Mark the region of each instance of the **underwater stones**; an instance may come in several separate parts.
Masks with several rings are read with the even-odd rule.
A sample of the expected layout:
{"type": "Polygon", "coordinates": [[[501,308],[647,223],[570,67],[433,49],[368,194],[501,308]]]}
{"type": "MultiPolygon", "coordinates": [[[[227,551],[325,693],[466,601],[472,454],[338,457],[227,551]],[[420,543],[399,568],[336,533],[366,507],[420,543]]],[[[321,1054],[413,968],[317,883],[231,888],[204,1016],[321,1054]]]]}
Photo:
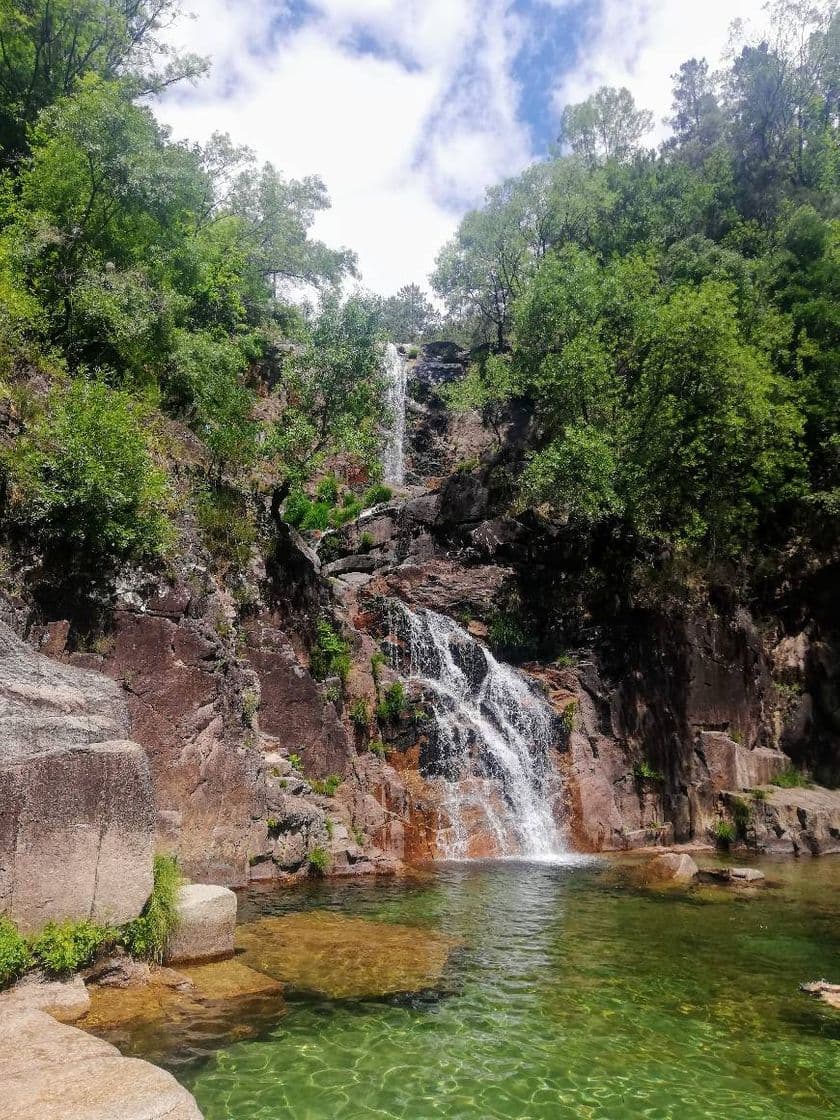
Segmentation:
{"type": "Polygon", "coordinates": [[[84,982],[80,976],[65,980],[48,980],[41,972],[25,977],[8,990],[0,993],[0,1019],[17,1012],[34,1010],[45,1012],[61,1023],[73,1023],[85,1015],[90,1007],[90,997],[84,982]]]}
{"type": "Polygon", "coordinates": [[[189,962],[221,958],[233,955],[237,907],[236,895],[231,890],[219,886],[200,884],[192,884],[180,887],[178,899],[179,923],[167,947],[166,959],[170,963],[189,962]]]}
{"type": "Polygon", "coordinates": [[[216,1014],[222,1004],[232,1004],[239,999],[268,998],[282,1012],[282,984],[236,960],[228,960],[187,967],[178,972],[165,968],[152,968],[149,985],[122,991],[92,985],[90,1010],[80,1024],[84,1029],[111,1030],[132,1023],[150,1023],[183,1020],[195,1021],[216,1014]]]}
{"type": "Polygon", "coordinates": [[[687,883],[693,880],[700,870],[692,857],[685,853],[668,852],[657,856],[644,868],[645,877],[648,881],[657,882],[687,883]]]}
{"type": "Polygon", "coordinates": [[[29,1010],[0,1015],[0,1120],[203,1120],[192,1095],[178,1084],[172,1075],[144,1061],[123,1057],[114,1046],[73,1027],[60,1024],[44,1012],[29,1010]]]}
{"type": "Polygon", "coordinates": [[[315,911],[280,917],[267,917],[237,928],[236,941],[243,963],[296,989],[321,994],[334,999],[377,998],[438,988],[455,941],[424,929],[348,917],[329,912],[315,911]]]}

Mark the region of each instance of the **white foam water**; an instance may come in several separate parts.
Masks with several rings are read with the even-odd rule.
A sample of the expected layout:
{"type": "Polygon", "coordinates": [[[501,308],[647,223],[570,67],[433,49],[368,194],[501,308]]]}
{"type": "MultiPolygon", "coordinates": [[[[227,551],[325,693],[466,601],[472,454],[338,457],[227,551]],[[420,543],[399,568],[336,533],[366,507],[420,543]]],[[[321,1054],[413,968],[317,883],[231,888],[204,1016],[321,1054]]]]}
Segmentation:
{"type": "Polygon", "coordinates": [[[391,419],[391,423],[383,456],[383,473],[384,481],[399,486],[404,485],[405,475],[405,462],[404,449],[406,414],[406,385],[407,379],[406,362],[393,343],[387,343],[383,358],[383,371],[387,384],[387,396],[391,419]]]}
{"type": "Polygon", "coordinates": [[[550,764],[550,753],[558,735],[557,716],[535,687],[513,668],[498,661],[489,651],[449,618],[423,608],[415,612],[395,600],[390,606],[394,668],[406,670],[425,689],[433,711],[437,741],[437,768],[445,783],[444,808],[452,827],[441,836],[442,855],[448,859],[463,859],[469,855],[470,826],[479,820],[503,858],[556,861],[569,855],[552,809],[557,779],[550,764]]]}

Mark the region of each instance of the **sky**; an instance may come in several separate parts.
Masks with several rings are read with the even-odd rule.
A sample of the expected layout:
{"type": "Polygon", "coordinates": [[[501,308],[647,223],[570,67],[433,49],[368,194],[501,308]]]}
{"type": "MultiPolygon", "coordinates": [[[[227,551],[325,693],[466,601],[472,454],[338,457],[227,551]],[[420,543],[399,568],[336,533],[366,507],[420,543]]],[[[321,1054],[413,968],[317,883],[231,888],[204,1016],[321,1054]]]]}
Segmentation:
{"type": "Polygon", "coordinates": [[[325,180],[333,207],[318,216],[314,234],[333,245],[357,251],[364,287],[387,296],[408,282],[425,283],[441,246],[452,236],[463,213],[480,204],[485,190],[546,154],[556,138],[563,106],[583,99],[603,84],[628,87],[640,106],[654,111],[656,123],[648,142],[654,144],[668,132],[662,122],[670,107],[671,76],[687,57],[705,57],[715,66],[727,44],[730,21],[739,17],[760,28],[764,0],[444,0],[184,0],[188,14],[168,33],[173,44],[209,57],[213,68],[196,86],[175,86],[157,108],[176,138],[202,142],[215,131],[226,132],[292,178],[316,173],[325,180]]]}

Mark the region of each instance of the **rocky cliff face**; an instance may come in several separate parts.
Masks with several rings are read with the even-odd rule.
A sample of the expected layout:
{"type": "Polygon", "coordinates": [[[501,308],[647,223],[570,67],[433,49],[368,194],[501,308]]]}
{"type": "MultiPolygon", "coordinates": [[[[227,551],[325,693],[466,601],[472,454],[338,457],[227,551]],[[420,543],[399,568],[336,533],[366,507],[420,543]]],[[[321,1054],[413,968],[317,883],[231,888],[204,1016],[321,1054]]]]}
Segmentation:
{"type": "MultiPolygon", "coordinates": [[[[591,589],[588,562],[562,527],[544,523],[537,512],[511,516],[505,480],[528,433],[527,409],[515,410],[494,433],[474,414],[454,418],[446,408],[440,387],[463,371],[464,355],[449,345],[426,348],[409,369],[408,488],[342,530],[301,538],[261,506],[257,511],[269,549],[253,548],[249,564],[233,578],[220,568],[187,522],[182,553],[168,574],[124,573],[103,611],[101,638],[81,650],[57,604],[18,627],[51,658],[37,657],[40,740],[26,740],[13,706],[27,651],[19,641],[0,667],[13,734],[3,765],[5,851],[0,897],[9,900],[40,864],[55,861],[73,788],[89,791],[73,810],[83,820],[103,822],[102,859],[124,811],[145,822],[121,831],[144,834],[144,860],[150,858],[152,803],[155,844],[178,855],[191,878],[233,884],[305,874],[314,853],[327,852],[336,873],[393,872],[405,861],[433,858],[448,825],[434,727],[421,694],[373,733],[385,739],[387,758],[368,749],[369,738],[351,718],[351,700],[373,707],[395,674],[387,665],[374,675],[372,657],[389,646],[389,600],[449,615],[480,640],[499,639],[499,619],[525,618],[525,648],[501,655],[518,657],[557,709],[559,730],[550,760],[564,782],[563,821],[577,847],[601,850],[708,837],[718,819],[739,820],[753,842],[769,850],[820,851],[834,846],[837,823],[831,795],[807,807],[794,790],[751,805],[746,823],[738,800],[795,761],[830,783],[840,776],[839,622],[831,577],[824,568],[793,581],[797,592],[755,618],[735,601],[623,610],[600,589],[582,610],[580,588],[591,589]],[[309,667],[314,622],[326,612],[349,640],[353,664],[347,685],[314,679],[309,667]],[[548,615],[567,626],[568,642],[559,661],[541,660],[548,615]],[[61,777],[65,792],[48,808],[59,756],[82,770],[61,777]],[[77,737],[45,749],[57,721],[77,737]],[[19,800],[29,788],[41,791],[39,810],[19,800]],[[135,800],[113,790],[142,789],[135,800]]],[[[102,913],[95,887],[72,889],[86,912],[102,913]]],[[[493,850],[476,819],[473,853],[493,850]]],[[[142,872],[136,893],[147,892],[148,872],[142,872]]]]}

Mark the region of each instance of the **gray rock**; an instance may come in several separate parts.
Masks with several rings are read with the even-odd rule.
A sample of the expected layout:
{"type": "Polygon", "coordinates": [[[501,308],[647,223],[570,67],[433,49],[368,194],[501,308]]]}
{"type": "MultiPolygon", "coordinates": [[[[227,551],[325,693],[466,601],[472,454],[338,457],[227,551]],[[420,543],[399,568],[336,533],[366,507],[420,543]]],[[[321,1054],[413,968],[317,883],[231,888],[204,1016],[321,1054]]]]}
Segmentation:
{"type": "Polygon", "coordinates": [[[169,1073],[143,1061],[123,1057],[115,1047],[73,1027],[60,1024],[42,1011],[29,1010],[0,1015],[0,1120],[203,1120],[194,1099],[169,1073]]]}
{"type": "Polygon", "coordinates": [[[755,868],[743,867],[729,868],[729,876],[732,881],[741,882],[753,883],[765,880],[766,876],[763,872],[755,868]]]}
{"type": "Polygon", "coordinates": [[[237,907],[236,894],[227,888],[213,885],[191,884],[180,888],[178,903],[179,923],[167,947],[166,957],[167,963],[182,963],[223,958],[233,955],[237,907]]]}
{"type": "Polygon", "coordinates": [[[645,876],[649,881],[685,883],[691,881],[698,873],[699,869],[692,857],[684,853],[671,852],[662,854],[652,859],[645,869],[645,876]]]}
{"type": "Polygon", "coordinates": [[[147,756],[139,745],[127,739],[128,713],[120,687],[104,676],[63,665],[35,652],[0,622],[0,838],[0,913],[7,913],[23,931],[36,930],[51,920],[88,918],[117,925],[138,915],[152,889],[153,836],[155,819],[152,785],[147,756]]]}

